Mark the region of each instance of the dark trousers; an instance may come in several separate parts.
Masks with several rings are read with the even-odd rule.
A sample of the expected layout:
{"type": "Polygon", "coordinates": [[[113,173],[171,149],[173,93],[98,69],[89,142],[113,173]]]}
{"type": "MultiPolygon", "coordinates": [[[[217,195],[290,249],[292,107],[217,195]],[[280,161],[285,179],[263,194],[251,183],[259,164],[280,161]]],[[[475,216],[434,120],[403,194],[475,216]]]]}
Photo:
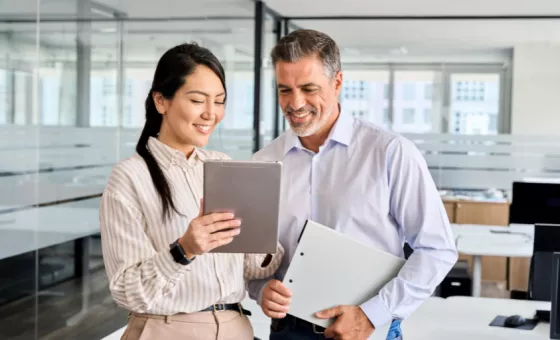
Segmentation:
{"type": "MultiPolygon", "coordinates": [[[[311,324],[289,315],[286,318],[272,321],[271,330],[269,340],[322,340],[326,339],[322,334],[318,334],[311,324]]],[[[394,320],[391,325],[386,338],[388,340],[402,340],[403,338],[400,326],[401,320],[394,320]]]]}

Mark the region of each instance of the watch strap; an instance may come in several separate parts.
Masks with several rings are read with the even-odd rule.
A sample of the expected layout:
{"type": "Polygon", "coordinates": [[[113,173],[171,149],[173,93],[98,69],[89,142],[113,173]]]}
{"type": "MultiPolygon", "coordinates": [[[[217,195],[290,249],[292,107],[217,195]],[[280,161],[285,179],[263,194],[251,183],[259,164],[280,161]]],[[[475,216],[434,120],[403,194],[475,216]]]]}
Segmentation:
{"type": "Polygon", "coordinates": [[[189,259],[187,258],[186,253],[183,248],[179,242],[178,238],[177,240],[173,242],[170,246],[170,252],[175,262],[176,262],[183,265],[187,265],[191,263],[195,258],[189,259]]]}

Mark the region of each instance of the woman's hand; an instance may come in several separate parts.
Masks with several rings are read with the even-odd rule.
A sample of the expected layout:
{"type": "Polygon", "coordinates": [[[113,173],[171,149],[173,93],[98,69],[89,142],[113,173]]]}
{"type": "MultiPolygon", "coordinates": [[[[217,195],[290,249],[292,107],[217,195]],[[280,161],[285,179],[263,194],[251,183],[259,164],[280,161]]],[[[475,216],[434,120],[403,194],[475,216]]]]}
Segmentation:
{"type": "Polygon", "coordinates": [[[240,233],[241,220],[235,219],[233,213],[214,213],[203,215],[203,202],[201,199],[199,216],[192,220],[186,232],[179,240],[180,243],[187,255],[187,258],[192,258],[197,255],[200,255],[220,246],[230,243],[236,235],[240,233]]]}

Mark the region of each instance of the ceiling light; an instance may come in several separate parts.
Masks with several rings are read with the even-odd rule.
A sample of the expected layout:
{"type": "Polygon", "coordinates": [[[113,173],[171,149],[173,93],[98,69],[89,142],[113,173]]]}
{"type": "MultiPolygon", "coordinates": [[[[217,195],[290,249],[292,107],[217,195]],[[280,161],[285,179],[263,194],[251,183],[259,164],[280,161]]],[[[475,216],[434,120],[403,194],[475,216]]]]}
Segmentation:
{"type": "Polygon", "coordinates": [[[389,53],[393,55],[407,55],[408,53],[408,51],[406,47],[402,46],[401,47],[389,50],[389,53]]]}
{"type": "Polygon", "coordinates": [[[110,18],[112,18],[114,17],[113,13],[108,12],[97,8],[93,8],[92,6],[91,11],[91,12],[96,14],[110,18]]]}
{"type": "Polygon", "coordinates": [[[346,54],[351,55],[360,55],[360,51],[356,48],[344,48],[343,50],[346,54]]]}
{"type": "Polygon", "coordinates": [[[105,27],[107,28],[103,28],[99,29],[100,32],[105,33],[116,33],[116,28],[112,27],[105,27]]]}

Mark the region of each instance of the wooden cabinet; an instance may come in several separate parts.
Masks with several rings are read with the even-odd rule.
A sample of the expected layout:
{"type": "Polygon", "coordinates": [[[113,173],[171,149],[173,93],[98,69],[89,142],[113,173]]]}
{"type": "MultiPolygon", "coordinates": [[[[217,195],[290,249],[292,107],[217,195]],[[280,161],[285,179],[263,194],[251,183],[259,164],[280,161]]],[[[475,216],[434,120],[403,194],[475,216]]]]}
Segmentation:
{"type": "Polygon", "coordinates": [[[451,223],[455,223],[455,202],[444,201],[445,210],[446,210],[449,220],[451,223]]]}
{"type": "MultiPolygon", "coordinates": [[[[452,200],[444,200],[444,204],[451,223],[464,224],[473,224],[473,229],[478,225],[484,225],[509,226],[509,203],[482,202],[474,201],[452,200]]],[[[484,256],[482,259],[482,281],[486,282],[507,283],[507,258],[503,257],[498,257],[484,256]]],[[[459,260],[467,260],[472,270],[472,256],[464,255],[460,254],[459,260]]]]}
{"type": "MultiPolygon", "coordinates": [[[[509,226],[509,203],[482,202],[458,200],[450,200],[444,199],[444,205],[451,223],[464,224],[473,224],[473,229],[478,225],[509,226]]],[[[530,259],[526,258],[509,258],[509,273],[507,269],[508,265],[508,259],[504,257],[487,257],[482,257],[482,282],[509,282],[508,289],[513,290],[527,291],[528,287],[528,283],[530,259]]],[[[472,256],[459,254],[459,260],[465,260],[469,262],[469,266],[472,270],[472,256]]]]}
{"type": "Polygon", "coordinates": [[[456,202],[455,217],[455,223],[460,224],[477,224],[484,225],[509,226],[509,203],[478,202],[471,202],[459,201],[456,202]]]}
{"type": "Polygon", "coordinates": [[[530,258],[510,258],[509,273],[509,290],[527,291],[528,289],[529,272],[530,262],[530,258]]]}

